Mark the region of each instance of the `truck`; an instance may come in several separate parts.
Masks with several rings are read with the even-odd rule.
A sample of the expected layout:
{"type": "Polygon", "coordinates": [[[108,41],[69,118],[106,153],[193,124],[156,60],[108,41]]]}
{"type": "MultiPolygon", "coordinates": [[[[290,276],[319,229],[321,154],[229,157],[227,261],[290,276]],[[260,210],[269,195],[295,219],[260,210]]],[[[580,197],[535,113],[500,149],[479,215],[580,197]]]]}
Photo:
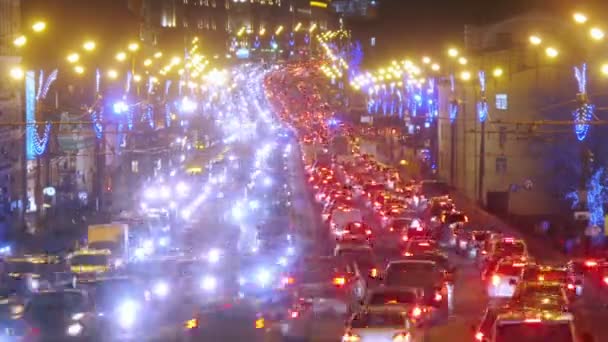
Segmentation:
{"type": "Polygon", "coordinates": [[[112,222],[114,223],[89,225],[87,243],[89,249],[93,249],[100,250],[105,249],[110,250],[114,261],[120,260],[125,262],[129,260],[129,226],[124,223],[112,222]]]}

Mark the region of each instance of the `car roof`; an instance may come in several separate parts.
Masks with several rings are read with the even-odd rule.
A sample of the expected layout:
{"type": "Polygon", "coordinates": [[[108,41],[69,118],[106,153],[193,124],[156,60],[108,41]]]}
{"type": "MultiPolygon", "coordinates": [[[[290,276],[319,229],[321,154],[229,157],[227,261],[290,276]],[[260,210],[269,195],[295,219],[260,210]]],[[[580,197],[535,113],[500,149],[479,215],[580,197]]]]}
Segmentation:
{"type": "Polygon", "coordinates": [[[418,264],[422,263],[436,265],[436,262],[432,260],[416,259],[400,259],[398,260],[393,260],[388,263],[389,267],[391,265],[400,265],[418,263],[418,264]]]}
{"type": "Polygon", "coordinates": [[[515,324],[527,321],[550,322],[560,322],[567,321],[572,322],[574,318],[572,314],[557,310],[545,310],[533,308],[524,308],[518,309],[514,308],[512,309],[498,314],[496,321],[502,324],[515,324]]]}

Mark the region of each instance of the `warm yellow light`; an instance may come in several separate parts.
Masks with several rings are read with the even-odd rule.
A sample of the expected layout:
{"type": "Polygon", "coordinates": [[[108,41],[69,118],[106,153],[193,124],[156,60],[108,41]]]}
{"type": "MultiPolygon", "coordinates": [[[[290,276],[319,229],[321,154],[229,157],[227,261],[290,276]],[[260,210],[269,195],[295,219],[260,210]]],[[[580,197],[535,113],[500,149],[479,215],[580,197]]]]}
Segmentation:
{"type": "Polygon", "coordinates": [[[265,32],[266,34],[266,29],[262,27],[259,32],[260,37],[261,36],[264,36],[265,32]]]}
{"type": "Polygon", "coordinates": [[[284,28],[281,24],[275,31],[275,35],[279,35],[283,30],[284,28]]]}
{"type": "Polygon", "coordinates": [[[21,67],[17,66],[12,68],[11,68],[9,73],[11,78],[15,80],[22,80],[24,77],[25,73],[23,69],[21,67]]]}
{"type": "Polygon", "coordinates": [[[134,42],[133,42],[128,45],[128,50],[132,52],[134,52],[138,50],[139,48],[139,44],[134,42]]]}
{"type": "Polygon", "coordinates": [[[498,67],[493,70],[493,76],[496,77],[501,77],[503,75],[503,71],[502,68],[498,67]]]}
{"type": "Polygon", "coordinates": [[[96,43],[93,41],[86,41],[83,45],[83,49],[87,51],[93,51],[96,47],[96,43]]]}
{"type": "Polygon", "coordinates": [[[317,24],[315,23],[313,23],[309,29],[310,34],[311,33],[314,32],[317,27],[317,24]]]}
{"type": "Polygon", "coordinates": [[[588,19],[586,15],[578,12],[573,14],[573,18],[576,23],[582,24],[586,23],[588,19]]]}
{"type": "Polygon", "coordinates": [[[116,79],[118,76],[118,72],[116,70],[112,69],[111,69],[107,72],[107,76],[111,79],[116,79]]]}
{"type": "Polygon", "coordinates": [[[302,26],[302,23],[300,22],[298,22],[294,28],[295,33],[296,32],[300,30],[302,26]]]}
{"type": "Polygon", "coordinates": [[[177,65],[181,63],[181,58],[176,56],[171,59],[171,65],[177,65]]]}
{"type": "Polygon", "coordinates": [[[462,71],[460,75],[460,78],[464,81],[469,81],[471,78],[471,73],[468,71],[462,71]]]}
{"type": "Polygon", "coordinates": [[[32,30],[36,32],[41,32],[45,30],[46,28],[46,23],[42,21],[38,21],[32,25],[32,30]]]}
{"type": "Polygon", "coordinates": [[[67,56],[67,61],[70,63],[75,63],[79,61],[79,57],[80,57],[78,53],[72,53],[67,56]]]}
{"type": "Polygon", "coordinates": [[[158,58],[157,59],[162,57],[163,53],[162,55],[162,52],[157,52],[154,54],[154,58],[158,58]]]}
{"type": "Polygon", "coordinates": [[[85,71],[83,66],[78,65],[74,67],[74,72],[76,72],[78,74],[83,74],[84,72],[85,71]]]}
{"type": "Polygon", "coordinates": [[[140,82],[142,78],[139,74],[135,74],[133,77],[134,82],[140,82]]]}
{"type": "Polygon", "coordinates": [[[326,2],[318,1],[310,1],[309,3],[310,7],[328,8],[328,4],[326,2]]]}
{"type": "Polygon", "coordinates": [[[602,74],[607,75],[608,75],[608,63],[605,63],[601,65],[601,70],[602,74]]]}
{"type": "Polygon", "coordinates": [[[150,59],[145,59],[143,63],[143,65],[147,67],[148,66],[152,65],[152,60],[150,59]]]}
{"type": "Polygon", "coordinates": [[[468,61],[465,57],[460,57],[458,60],[459,64],[464,65],[465,65],[469,62],[468,61]]]}
{"type": "Polygon", "coordinates": [[[455,48],[452,48],[448,49],[448,56],[453,57],[457,57],[459,55],[459,51],[455,48]]]}
{"type": "Polygon", "coordinates": [[[22,36],[17,37],[13,42],[15,46],[20,47],[24,46],[26,44],[27,40],[27,39],[24,35],[20,35],[22,36]]]}
{"type": "Polygon", "coordinates": [[[599,28],[595,27],[593,28],[591,28],[589,32],[592,39],[597,40],[602,40],[605,36],[605,35],[604,31],[599,28]]]}
{"type": "Polygon", "coordinates": [[[436,63],[435,63],[431,65],[431,69],[434,71],[439,71],[440,69],[440,65],[436,63]]]}
{"type": "Polygon", "coordinates": [[[533,45],[540,45],[542,43],[542,39],[539,36],[535,35],[531,35],[529,38],[529,42],[533,45]]]}
{"type": "Polygon", "coordinates": [[[154,83],[158,83],[158,78],[154,76],[153,75],[150,79],[151,82],[154,83]]]}
{"type": "Polygon", "coordinates": [[[125,61],[127,57],[126,53],[124,52],[118,52],[115,57],[116,60],[121,61],[125,61]]]}
{"type": "Polygon", "coordinates": [[[559,54],[558,50],[552,47],[547,47],[549,48],[546,48],[545,52],[548,57],[553,58],[557,57],[559,54]]]}
{"type": "Polygon", "coordinates": [[[422,62],[425,64],[430,64],[431,62],[431,58],[426,56],[422,58],[422,62]]]}

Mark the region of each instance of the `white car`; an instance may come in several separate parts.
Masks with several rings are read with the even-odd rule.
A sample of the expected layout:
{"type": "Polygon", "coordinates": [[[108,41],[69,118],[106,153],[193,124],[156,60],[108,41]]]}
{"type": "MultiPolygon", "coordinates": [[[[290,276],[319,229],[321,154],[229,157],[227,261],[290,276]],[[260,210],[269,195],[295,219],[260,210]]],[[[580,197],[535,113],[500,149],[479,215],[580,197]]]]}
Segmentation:
{"type": "Polygon", "coordinates": [[[517,284],[522,278],[525,263],[521,262],[515,262],[511,260],[506,260],[498,263],[494,270],[491,274],[487,286],[487,293],[489,298],[511,298],[515,292],[517,284]]]}
{"type": "Polygon", "coordinates": [[[330,219],[330,228],[332,232],[338,231],[343,229],[348,223],[353,222],[362,222],[363,218],[362,214],[360,210],[349,207],[340,206],[334,209],[331,214],[330,219]]]}
{"type": "Polygon", "coordinates": [[[394,310],[374,309],[365,310],[355,314],[348,320],[342,340],[344,342],[349,342],[353,341],[362,342],[392,342],[396,341],[409,342],[423,341],[421,338],[416,338],[416,333],[414,330],[414,325],[410,320],[408,313],[398,309],[394,310]]]}

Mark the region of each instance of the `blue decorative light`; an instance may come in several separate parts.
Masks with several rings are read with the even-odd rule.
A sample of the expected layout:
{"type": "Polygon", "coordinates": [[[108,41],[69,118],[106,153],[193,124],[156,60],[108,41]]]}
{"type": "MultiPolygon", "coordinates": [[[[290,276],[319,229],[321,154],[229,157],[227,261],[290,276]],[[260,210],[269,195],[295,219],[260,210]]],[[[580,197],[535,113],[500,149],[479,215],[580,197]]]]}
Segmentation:
{"type": "Polygon", "coordinates": [[[25,105],[26,117],[25,138],[27,159],[32,160],[44,153],[49,139],[51,126],[50,123],[46,123],[42,137],[39,136],[38,131],[38,126],[36,123],[36,118],[35,114],[36,110],[36,80],[34,71],[27,71],[25,75],[25,105]]]}
{"type": "Polygon", "coordinates": [[[113,109],[114,113],[118,114],[122,114],[126,113],[129,109],[129,107],[127,103],[125,101],[121,100],[113,104],[113,109]]]}
{"type": "MultiPolygon", "coordinates": [[[[608,200],[608,193],[605,182],[605,168],[600,168],[595,171],[587,182],[586,187],[586,203],[589,214],[589,226],[596,226],[602,228],[604,227],[604,219],[605,215],[604,206],[608,200]]],[[[572,209],[577,209],[581,201],[578,191],[573,191],[565,195],[565,197],[572,202],[572,209]]]]}
{"type": "Polygon", "coordinates": [[[307,32],[304,37],[304,42],[307,46],[310,42],[310,38],[307,32]]]}
{"type": "Polygon", "coordinates": [[[479,71],[478,75],[479,79],[481,94],[482,99],[476,104],[478,116],[479,121],[483,123],[487,120],[488,116],[489,108],[485,95],[486,87],[486,79],[484,71],[479,71]]]}
{"type": "Polygon", "coordinates": [[[166,127],[170,127],[171,123],[171,107],[169,103],[166,103],[165,106],[165,121],[166,127]]]}
{"type": "Polygon", "coordinates": [[[48,144],[50,135],[51,128],[51,124],[47,122],[45,125],[44,130],[42,137],[40,137],[37,131],[38,125],[34,123],[28,125],[28,129],[32,138],[33,142],[33,149],[35,154],[39,156],[44,153],[48,144]]]}
{"type": "Polygon", "coordinates": [[[146,105],[145,116],[147,118],[149,126],[152,128],[154,128],[154,122],[153,107],[150,105],[148,105],[147,107],[146,105]]]}
{"type": "Polygon", "coordinates": [[[260,49],[259,48],[261,44],[259,37],[260,36],[256,36],[254,42],[253,46],[255,50],[256,49],[260,49]]]}
{"type": "Polygon", "coordinates": [[[91,111],[91,119],[93,123],[93,128],[97,139],[101,139],[103,134],[103,131],[102,116],[100,115],[95,111],[91,111]]]}
{"type": "Polygon", "coordinates": [[[577,83],[579,93],[577,95],[579,99],[579,107],[572,112],[574,123],[574,129],[577,140],[582,141],[587,137],[590,127],[589,122],[593,119],[595,107],[588,102],[586,87],[587,85],[587,80],[586,76],[587,70],[586,63],[583,63],[580,68],[576,66],[574,68],[574,73],[577,83]]]}
{"type": "Polygon", "coordinates": [[[454,123],[457,117],[459,109],[458,103],[455,103],[455,101],[453,101],[449,103],[448,107],[448,111],[450,123],[454,123]]]}

